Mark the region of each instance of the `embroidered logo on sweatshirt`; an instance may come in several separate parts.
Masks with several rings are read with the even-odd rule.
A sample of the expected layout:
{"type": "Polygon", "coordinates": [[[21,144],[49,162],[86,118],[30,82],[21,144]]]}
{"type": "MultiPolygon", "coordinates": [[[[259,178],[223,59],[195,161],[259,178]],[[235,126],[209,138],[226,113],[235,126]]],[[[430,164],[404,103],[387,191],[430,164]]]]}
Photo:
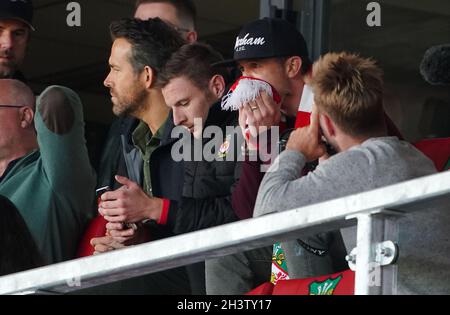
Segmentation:
{"type": "Polygon", "coordinates": [[[231,135],[227,135],[227,136],[224,143],[221,146],[219,150],[218,157],[221,158],[226,158],[230,149],[231,143],[230,145],[231,139],[231,135]]]}

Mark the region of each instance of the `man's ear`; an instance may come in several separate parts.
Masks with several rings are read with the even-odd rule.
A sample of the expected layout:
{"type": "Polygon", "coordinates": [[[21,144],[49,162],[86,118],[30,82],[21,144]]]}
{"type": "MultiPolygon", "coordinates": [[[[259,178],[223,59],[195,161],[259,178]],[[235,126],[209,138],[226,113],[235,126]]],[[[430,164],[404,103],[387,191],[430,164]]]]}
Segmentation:
{"type": "Polygon", "coordinates": [[[300,57],[296,56],[293,56],[291,57],[290,57],[286,60],[285,65],[286,72],[289,78],[295,78],[300,72],[301,74],[302,60],[300,57]]]}
{"type": "Polygon", "coordinates": [[[321,113],[320,115],[321,125],[322,128],[325,136],[328,137],[334,137],[336,134],[336,128],[334,123],[330,117],[325,113],[321,113]]]}
{"type": "Polygon", "coordinates": [[[32,108],[28,107],[24,107],[20,109],[20,124],[21,128],[26,129],[34,125],[34,112],[32,108]]]}
{"type": "Polygon", "coordinates": [[[209,88],[212,93],[218,98],[221,98],[223,95],[225,91],[225,81],[222,75],[214,75],[211,79],[209,84],[209,88]]]}
{"type": "Polygon", "coordinates": [[[150,89],[153,85],[155,82],[156,78],[154,70],[150,67],[149,66],[145,66],[142,74],[141,75],[143,76],[144,84],[147,89],[150,89]]]}
{"type": "Polygon", "coordinates": [[[197,32],[193,31],[189,31],[186,35],[186,39],[187,43],[191,44],[192,43],[196,42],[198,38],[198,36],[197,32]]]}

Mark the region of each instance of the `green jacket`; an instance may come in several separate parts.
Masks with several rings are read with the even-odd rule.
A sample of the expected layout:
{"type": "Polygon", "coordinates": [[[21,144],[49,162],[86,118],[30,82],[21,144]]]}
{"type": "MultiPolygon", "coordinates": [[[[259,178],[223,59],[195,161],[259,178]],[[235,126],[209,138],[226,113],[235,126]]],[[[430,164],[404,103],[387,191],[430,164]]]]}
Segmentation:
{"type": "Polygon", "coordinates": [[[53,86],[46,89],[38,99],[35,117],[35,125],[37,132],[37,137],[40,150],[34,151],[18,160],[8,172],[0,183],[0,194],[6,196],[16,205],[28,226],[43,256],[47,263],[54,263],[74,258],[78,244],[86,222],[90,216],[95,192],[95,174],[90,164],[84,136],[84,128],[82,104],[79,98],[73,91],[63,87],[53,86]]]}

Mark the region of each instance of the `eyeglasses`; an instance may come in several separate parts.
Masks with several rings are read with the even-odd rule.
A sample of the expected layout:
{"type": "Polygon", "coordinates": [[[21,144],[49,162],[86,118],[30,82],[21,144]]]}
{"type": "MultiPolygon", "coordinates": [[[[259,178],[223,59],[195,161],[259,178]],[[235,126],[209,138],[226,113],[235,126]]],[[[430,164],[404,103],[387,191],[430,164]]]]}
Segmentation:
{"type": "Polygon", "coordinates": [[[26,106],[12,105],[0,105],[0,108],[22,108],[26,106]]]}

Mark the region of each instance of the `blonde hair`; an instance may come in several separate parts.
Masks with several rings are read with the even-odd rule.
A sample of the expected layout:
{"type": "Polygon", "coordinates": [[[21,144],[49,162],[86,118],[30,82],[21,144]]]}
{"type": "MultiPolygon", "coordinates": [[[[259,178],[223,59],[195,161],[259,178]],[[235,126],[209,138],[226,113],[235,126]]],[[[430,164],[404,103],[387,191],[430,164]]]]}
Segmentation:
{"type": "Polygon", "coordinates": [[[315,96],[315,102],[320,111],[325,111],[336,124],[346,133],[353,136],[370,136],[382,130],[385,126],[383,103],[383,73],[374,60],[369,58],[363,58],[358,55],[345,52],[340,53],[329,53],[320,58],[313,66],[312,85],[315,96]]]}

